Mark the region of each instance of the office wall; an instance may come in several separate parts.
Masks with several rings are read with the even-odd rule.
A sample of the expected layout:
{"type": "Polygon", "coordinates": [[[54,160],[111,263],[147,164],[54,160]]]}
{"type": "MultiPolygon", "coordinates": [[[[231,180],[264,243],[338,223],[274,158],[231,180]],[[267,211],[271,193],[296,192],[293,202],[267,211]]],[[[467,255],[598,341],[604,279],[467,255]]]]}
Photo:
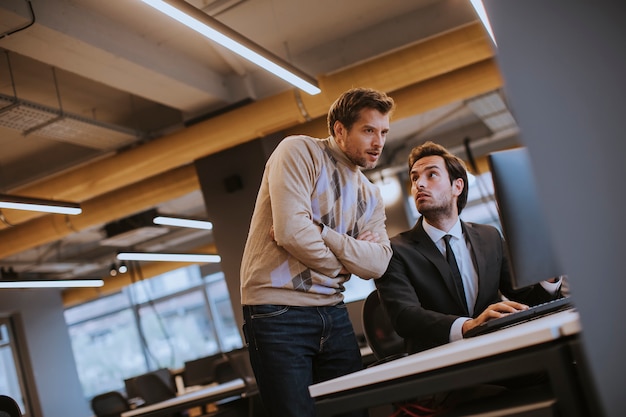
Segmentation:
{"type": "Polygon", "coordinates": [[[69,335],[63,315],[63,306],[60,291],[52,289],[12,290],[2,289],[0,293],[0,314],[6,315],[19,314],[26,345],[26,352],[22,351],[19,353],[28,355],[33,371],[35,388],[42,414],[36,413],[33,417],[86,417],[93,414],[83,394],[74,360],[69,335]]]}
{"type": "Polygon", "coordinates": [[[527,0],[523,1],[487,0],[485,4],[493,27],[498,45],[497,56],[505,82],[505,88],[521,130],[521,141],[527,145],[533,161],[543,206],[550,223],[549,227],[570,279],[572,296],[581,316],[585,351],[606,416],[624,416],[623,381],[626,372],[626,334],[624,330],[623,307],[626,284],[622,250],[626,223],[623,211],[626,143],[624,139],[624,95],[626,91],[626,53],[624,47],[626,36],[626,5],[620,1],[527,0]]]}

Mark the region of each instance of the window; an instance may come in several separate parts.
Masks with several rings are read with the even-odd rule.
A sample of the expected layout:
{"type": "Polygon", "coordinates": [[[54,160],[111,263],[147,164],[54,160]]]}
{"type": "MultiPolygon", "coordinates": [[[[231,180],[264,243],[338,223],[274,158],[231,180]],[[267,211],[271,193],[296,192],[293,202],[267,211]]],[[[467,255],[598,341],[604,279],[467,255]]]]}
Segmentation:
{"type": "Polygon", "coordinates": [[[199,266],[191,266],[134,283],[116,294],[66,309],[65,313],[80,380],[86,397],[90,398],[102,392],[124,389],[124,379],[161,368],[177,369],[183,367],[185,361],[242,347],[242,340],[235,320],[223,272],[217,272],[203,276],[199,266]]]}
{"type": "Polygon", "coordinates": [[[12,330],[12,323],[10,318],[0,318],[0,393],[11,397],[17,401],[24,415],[28,415],[24,402],[22,377],[19,371],[19,358],[17,357],[18,351],[15,344],[15,339],[12,330]]]}

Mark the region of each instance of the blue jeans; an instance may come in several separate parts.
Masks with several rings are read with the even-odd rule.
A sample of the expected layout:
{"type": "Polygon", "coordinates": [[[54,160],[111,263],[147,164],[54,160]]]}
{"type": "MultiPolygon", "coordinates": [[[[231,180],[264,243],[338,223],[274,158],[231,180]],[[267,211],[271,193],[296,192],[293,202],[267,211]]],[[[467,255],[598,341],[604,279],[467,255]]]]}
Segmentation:
{"type": "MultiPolygon", "coordinates": [[[[358,344],[345,305],[341,303],[335,306],[319,307],[302,307],[278,305],[251,305],[243,306],[244,322],[243,331],[262,401],[266,409],[272,417],[316,417],[314,402],[308,391],[309,385],[360,370],[363,366],[358,344]]],[[[366,410],[352,415],[366,416],[366,410]]]]}

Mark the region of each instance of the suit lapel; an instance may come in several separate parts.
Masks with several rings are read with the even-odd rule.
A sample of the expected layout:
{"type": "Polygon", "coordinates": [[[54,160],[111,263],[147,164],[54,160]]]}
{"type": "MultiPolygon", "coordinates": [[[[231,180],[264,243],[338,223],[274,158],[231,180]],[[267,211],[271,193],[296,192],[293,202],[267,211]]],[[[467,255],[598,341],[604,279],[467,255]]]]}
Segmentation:
{"type": "Polygon", "coordinates": [[[440,277],[444,282],[448,290],[459,306],[468,314],[465,301],[460,299],[454,283],[451,270],[445,258],[425,231],[422,225],[423,218],[421,216],[417,223],[411,231],[409,235],[415,244],[415,248],[436,267],[439,273],[440,277]]]}

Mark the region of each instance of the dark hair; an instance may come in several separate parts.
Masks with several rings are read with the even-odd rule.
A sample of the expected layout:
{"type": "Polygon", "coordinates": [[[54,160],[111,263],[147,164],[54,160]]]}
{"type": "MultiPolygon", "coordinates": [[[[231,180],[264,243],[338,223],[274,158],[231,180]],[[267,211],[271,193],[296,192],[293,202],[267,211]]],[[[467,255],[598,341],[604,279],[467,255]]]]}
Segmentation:
{"type": "Polygon", "coordinates": [[[395,107],[394,100],[383,92],[368,88],[353,88],[343,93],[330,107],[327,118],[329,132],[331,136],[334,136],[334,125],[336,121],[341,122],[349,131],[354,123],[359,119],[361,110],[365,108],[370,108],[375,109],[384,114],[391,113],[395,107]]]}
{"type": "Polygon", "coordinates": [[[428,156],[441,156],[444,160],[449,176],[451,185],[455,179],[460,178],[464,180],[464,187],[461,193],[458,197],[457,202],[458,213],[460,214],[467,202],[468,192],[468,178],[465,163],[459,158],[451,153],[444,147],[431,141],[428,141],[412,149],[408,159],[408,167],[410,172],[416,162],[421,159],[428,156]]]}

